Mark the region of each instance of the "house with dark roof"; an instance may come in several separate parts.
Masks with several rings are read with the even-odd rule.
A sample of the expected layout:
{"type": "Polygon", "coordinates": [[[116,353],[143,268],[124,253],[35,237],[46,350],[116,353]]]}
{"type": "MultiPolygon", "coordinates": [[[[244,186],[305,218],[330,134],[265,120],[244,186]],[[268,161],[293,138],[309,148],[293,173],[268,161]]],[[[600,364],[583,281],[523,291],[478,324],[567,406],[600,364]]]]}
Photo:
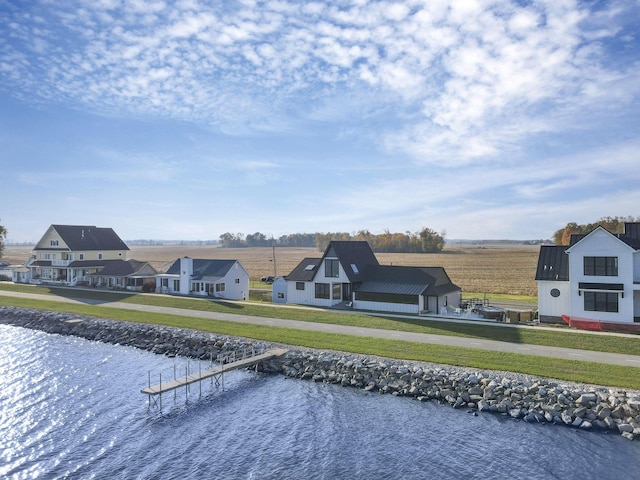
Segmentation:
{"type": "Polygon", "coordinates": [[[156,276],[159,272],[147,262],[130,259],[128,260],[106,260],[104,267],[95,273],[89,274],[89,286],[100,288],[119,289],[134,291],[141,291],[152,292],[156,290],[156,276]]]}
{"type": "Polygon", "coordinates": [[[600,226],[585,235],[573,235],[569,246],[542,246],[540,250],[535,277],[538,285],[538,314],[541,322],[554,323],[562,322],[562,316],[591,321],[622,323],[640,322],[640,223],[625,223],[625,231],[621,234],[613,234],[600,226]]]}
{"type": "Polygon", "coordinates": [[[309,305],[324,307],[347,306],[358,309],[417,314],[427,312],[438,313],[448,306],[458,307],[461,299],[461,289],[453,284],[442,267],[416,267],[380,265],[375,255],[366,241],[331,241],[321,258],[304,258],[284,279],[286,283],[286,303],[309,305]]]}
{"type": "Polygon", "coordinates": [[[156,291],[162,293],[210,297],[234,300],[245,300],[249,294],[249,274],[238,260],[208,259],[193,259],[189,257],[176,259],[166,272],[156,275],[156,291]]]}
{"type": "Polygon", "coordinates": [[[29,269],[29,274],[22,278],[31,283],[40,283],[57,284],[73,286],[80,284],[88,284],[91,275],[104,268],[109,260],[127,260],[128,247],[120,238],[113,229],[86,225],[59,225],[55,224],[50,226],[34,248],[25,266],[29,269]]]}

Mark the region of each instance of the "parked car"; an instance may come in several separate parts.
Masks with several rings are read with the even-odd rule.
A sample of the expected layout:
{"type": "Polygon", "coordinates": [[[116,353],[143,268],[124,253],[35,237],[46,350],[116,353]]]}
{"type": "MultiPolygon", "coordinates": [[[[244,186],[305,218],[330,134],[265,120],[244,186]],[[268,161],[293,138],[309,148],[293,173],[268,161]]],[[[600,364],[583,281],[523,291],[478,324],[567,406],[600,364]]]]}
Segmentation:
{"type": "Polygon", "coordinates": [[[275,279],[274,276],[265,276],[261,277],[261,282],[269,284],[271,284],[273,283],[275,279]]]}

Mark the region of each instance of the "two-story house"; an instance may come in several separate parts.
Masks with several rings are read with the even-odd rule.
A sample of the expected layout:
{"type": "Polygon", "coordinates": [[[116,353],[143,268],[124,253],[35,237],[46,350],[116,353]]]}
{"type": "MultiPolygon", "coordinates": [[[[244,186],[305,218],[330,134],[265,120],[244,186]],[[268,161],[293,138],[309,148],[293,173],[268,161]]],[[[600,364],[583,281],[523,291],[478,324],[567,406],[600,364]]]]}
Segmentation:
{"type": "Polygon", "coordinates": [[[47,283],[74,286],[81,282],[89,282],[92,274],[97,273],[111,261],[116,260],[126,261],[129,249],[112,228],[104,228],[93,226],[59,225],[51,225],[35,246],[26,265],[29,270],[28,281],[32,283],[47,283]]]}
{"type": "Polygon", "coordinates": [[[281,292],[281,298],[288,303],[332,307],[342,304],[357,309],[416,314],[426,312],[438,313],[449,305],[456,308],[461,302],[461,289],[453,284],[442,267],[416,267],[380,265],[367,241],[331,241],[321,258],[305,258],[285,279],[287,291],[281,292]]]}
{"type": "Polygon", "coordinates": [[[640,223],[625,223],[625,231],[621,234],[613,234],[599,226],[587,235],[573,235],[569,246],[542,246],[539,255],[536,274],[538,286],[539,318],[541,322],[559,322],[563,320],[573,326],[597,330],[623,330],[625,325],[640,328],[640,223]]]}

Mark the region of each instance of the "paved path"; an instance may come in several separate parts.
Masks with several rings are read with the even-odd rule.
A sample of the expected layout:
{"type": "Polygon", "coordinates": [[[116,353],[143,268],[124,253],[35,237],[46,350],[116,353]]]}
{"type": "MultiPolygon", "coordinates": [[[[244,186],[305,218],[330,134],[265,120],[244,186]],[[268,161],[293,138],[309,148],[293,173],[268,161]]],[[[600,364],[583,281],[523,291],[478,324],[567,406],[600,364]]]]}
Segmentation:
{"type": "MultiPolygon", "coordinates": [[[[105,307],[192,317],[280,327],[349,335],[433,344],[530,355],[626,366],[640,367],[640,356],[601,352],[527,344],[521,344],[476,338],[470,338],[358,327],[328,324],[235,314],[212,312],[120,302],[106,302],[101,300],[77,299],[49,295],[4,291],[0,290],[0,295],[68,303],[88,304],[105,307]]],[[[518,328],[511,325],[509,328],[518,328]]]]}

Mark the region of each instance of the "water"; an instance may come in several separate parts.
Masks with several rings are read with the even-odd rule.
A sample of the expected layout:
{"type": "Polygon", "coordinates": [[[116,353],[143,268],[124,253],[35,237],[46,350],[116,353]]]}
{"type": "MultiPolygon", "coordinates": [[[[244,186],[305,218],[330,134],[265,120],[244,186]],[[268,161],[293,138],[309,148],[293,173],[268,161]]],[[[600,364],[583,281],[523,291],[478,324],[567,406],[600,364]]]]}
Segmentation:
{"type": "Polygon", "coordinates": [[[556,426],[532,424],[488,414],[475,415],[446,406],[334,386],[241,371],[225,374],[224,391],[208,381],[185,394],[185,388],[163,396],[163,409],[148,408],[147,399],[139,390],[147,385],[148,372],[161,373],[165,380],[173,376],[173,369],[197,371],[198,362],[162,357],[138,350],[0,325],[0,478],[23,479],[43,478],[150,479],[196,478],[201,479],[304,479],[475,478],[640,479],[640,442],[630,442],[614,434],[588,432],[556,426]]]}

